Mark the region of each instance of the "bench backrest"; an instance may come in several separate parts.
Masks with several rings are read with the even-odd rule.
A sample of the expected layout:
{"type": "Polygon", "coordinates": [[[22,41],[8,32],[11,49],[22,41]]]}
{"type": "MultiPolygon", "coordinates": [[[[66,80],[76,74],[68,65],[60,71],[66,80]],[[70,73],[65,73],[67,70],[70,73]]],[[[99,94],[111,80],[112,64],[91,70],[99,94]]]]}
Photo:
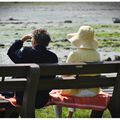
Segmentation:
{"type": "Polygon", "coordinates": [[[65,89],[80,88],[99,87],[114,86],[113,99],[114,97],[113,102],[115,103],[116,107],[120,108],[119,98],[120,98],[120,82],[119,78],[120,68],[120,64],[119,60],[114,62],[103,62],[89,63],[69,64],[38,64],[40,65],[35,64],[7,65],[0,65],[0,76],[4,77],[5,76],[14,76],[16,77],[27,78],[27,81],[20,81],[22,80],[17,81],[16,82],[14,78],[12,81],[1,81],[0,84],[0,89],[1,91],[6,90],[15,90],[13,91],[21,90],[25,90],[24,94],[23,103],[21,108],[22,114],[21,112],[22,117],[35,117],[35,97],[36,93],[38,90],[57,89],[65,89]],[[53,76],[55,75],[76,75],[78,76],[74,79],[62,80],[60,78],[56,77],[54,79],[50,79],[47,77],[42,77],[45,76],[53,76]],[[118,75],[112,76],[106,76],[106,74],[111,74],[111,73],[115,73],[118,75]],[[102,75],[102,76],[99,74],[105,74],[104,76],[102,75]],[[89,74],[89,76],[85,75],[89,74]]]}
{"type": "Polygon", "coordinates": [[[51,79],[40,78],[39,83],[39,90],[54,89],[62,89],[81,88],[87,88],[100,87],[113,86],[113,92],[112,97],[110,101],[108,106],[112,113],[111,113],[113,117],[120,117],[120,99],[119,101],[120,95],[120,61],[115,61],[113,62],[107,62],[89,63],[70,64],[52,64],[54,65],[49,64],[43,65],[39,65],[40,67],[40,76],[44,76],[45,75],[49,76],[54,75],[76,75],[77,77],[73,79],[61,80],[60,79],[56,77],[55,79],[49,80],[51,79]]]}
{"type": "Polygon", "coordinates": [[[25,81],[21,81],[21,79],[19,82],[19,79],[15,79],[17,77],[21,78],[25,77],[23,78],[27,78],[29,74],[30,68],[30,66],[29,65],[25,65],[19,64],[21,65],[16,64],[18,65],[14,64],[1,64],[0,67],[0,75],[1,79],[0,84],[0,91],[10,91],[8,90],[13,91],[20,90],[24,89],[25,83],[25,81]],[[6,81],[6,77],[8,78],[6,81]],[[11,78],[15,78],[13,79],[11,78]]]}
{"type": "Polygon", "coordinates": [[[88,63],[70,64],[47,64],[43,65],[39,64],[40,70],[40,76],[44,76],[61,75],[74,75],[79,76],[72,80],[73,79],[69,79],[65,81],[61,81],[57,79],[60,79],[56,77],[56,78],[51,80],[46,78],[46,79],[41,78],[39,82],[40,82],[39,86],[39,90],[42,89],[46,89],[53,88],[51,89],[72,88],[80,88],[99,87],[114,86],[116,82],[116,78],[119,76],[117,74],[120,72],[120,62],[116,62],[118,61],[114,62],[96,62],[88,63]],[[113,73],[117,75],[112,76],[111,75],[113,73]],[[46,84],[47,83],[49,84],[46,84]]]}

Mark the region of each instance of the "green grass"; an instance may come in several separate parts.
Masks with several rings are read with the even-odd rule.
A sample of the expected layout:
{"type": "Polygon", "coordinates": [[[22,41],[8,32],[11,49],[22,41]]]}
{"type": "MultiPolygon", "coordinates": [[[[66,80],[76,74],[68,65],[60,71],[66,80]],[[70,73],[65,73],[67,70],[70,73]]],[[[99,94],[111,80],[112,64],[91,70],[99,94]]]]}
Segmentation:
{"type": "MultiPolygon", "coordinates": [[[[46,107],[45,107],[41,109],[36,109],[35,113],[36,111],[36,118],[55,118],[55,113],[54,115],[53,107],[52,106],[48,106],[46,107]]],[[[92,110],[79,109],[77,108],[73,115],[73,118],[89,118],[91,111],[92,110]]],[[[66,107],[63,107],[62,110],[63,111],[62,114],[62,118],[67,118],[68,111],[66,107]]],[[[108,110],[106,110],[103,115],[103,118],[110,118],[110,114],[108,110]]]]}
{"type": "Polygon", "coordinates": [[[109,32],[103,31],[105,32],[98,32],[96,33],[96,37],[105,38],[120,38],[120,32],[111,32],[113,31],[109,32]]]}
{"type": "Polygon", "coordinates": [[[99,47],[103,47],[101,48],[106,47],[111,47],[115,48],[120,47],[120,41],[118,40],[110,40],[105,39],[98,41],[99,43],[99,47]]]}
{"type": "MultiPolygon", "coordinates": [[[[79,26],[71,24],[67,24],[63,23],[55,24],[53,27],[53,23],[49,24],[41,25],[43,24],[37,23],[31,23],[15,24],[1,23],[0,26],[0,34],[1,38],[0,39],[0,43],[9,44],[15,40],[21,38],[22,36],[31,32],[35,29],[39,28],[40,27],[44,28],[48,30],[51,36],[53,42],[55,43],[51,43],[51,45],[56,46],[58,46],[62,48],[66,48],[70,47],[70,44],[67,42],[65,41],[61,41],[66,38],[67,38],[67,34],[70,33],[77,32],[77,31],[79,28],[79,26]]],[[[113,48],[111,50],[117,51],[117,50],[119,51],[118,47],[120,46],[120,41],[119,43],[120,37],[120,24],[101,25],[96,25],[92,24],[91,26],[95,29],[95,37],[98,41],[99,45],[99,48],[109,47],[113,48]]]]}

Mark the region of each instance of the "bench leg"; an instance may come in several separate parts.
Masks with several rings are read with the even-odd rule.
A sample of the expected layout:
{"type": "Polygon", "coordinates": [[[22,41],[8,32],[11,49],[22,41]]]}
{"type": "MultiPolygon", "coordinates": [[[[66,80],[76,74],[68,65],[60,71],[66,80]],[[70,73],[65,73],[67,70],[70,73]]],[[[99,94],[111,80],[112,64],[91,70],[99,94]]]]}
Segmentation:
{"type": "Polygon", "coordinates": [[[4,118],[5,114],[5,111],[0,111],[0,118],[4,118]]]}
{"type": "Polygon", "coordinates": [[[74,112],[70,111],[68,113],[68,118],[72,118],[74,112]]]}
{"type": "Polygon", "coordinates": [[[0,118],[18,118],[19,116],[19,112],[18,108],[13,107],[9,107],[7,108],[2,111],[0,111],[0,118]]]}
{"type": "Polygon", "coordinates": [[[62,116],[62,106],[54,105],[53,106],[53,107],[56,118],[61,118],[62,116]]]}
{"type": "Polygon", "coordinates": [[[110,102],[108,105],[108,109],[110,113],[112,118],[120,118],[120,108],[117,108],[114,103],[110,102]]]}
{"type": "Polygon", "coordinates": [[[93,118],[102,118],[102,117],[104,110],[102,111],[98,111],[92,110],[91,113],[90,117],[93,118]]]}
{"type": "Polygon", "coordinates": [[[4,114],[4,118],[18,118],[19,116],[19,112],[17,108],[10,108],[6,109],[4,114]]]}

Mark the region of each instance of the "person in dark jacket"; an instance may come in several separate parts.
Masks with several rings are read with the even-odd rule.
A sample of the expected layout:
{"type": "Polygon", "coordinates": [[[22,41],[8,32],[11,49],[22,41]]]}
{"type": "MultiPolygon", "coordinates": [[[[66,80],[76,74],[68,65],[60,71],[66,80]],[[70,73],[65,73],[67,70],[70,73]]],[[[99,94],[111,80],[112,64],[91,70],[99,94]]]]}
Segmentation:
{"type": "MultiPolygon", "coordinates": [[[[20,40],[16,40],[9,49],[7,54],[11,60],[15,63],[40,63],[44,64],[45,63],[58,63],[58,59],[56,55],[56,54],[48,50],[47,47],[49,44],[49,43],[51,40],[50,36],[46,30],[42,29],[39,29],[35,30],[30,34],[23,36],[24,37],[20,40]],[[23,47],[23,43],[28,40],[31,40],[32,44],[32,47],[23,47]]],[[[36,98],[36,104],[35,102],[36,108],[40,108],[44,106],[48,102],[49,98],[49,92],[52,90],[48,90],[44,91],[41,91],[37,93],[36,98]]],[[[22,104],[23,92],[21,91],[17,92],[16,93],[16,98],[17,104],[22,104]]]]}

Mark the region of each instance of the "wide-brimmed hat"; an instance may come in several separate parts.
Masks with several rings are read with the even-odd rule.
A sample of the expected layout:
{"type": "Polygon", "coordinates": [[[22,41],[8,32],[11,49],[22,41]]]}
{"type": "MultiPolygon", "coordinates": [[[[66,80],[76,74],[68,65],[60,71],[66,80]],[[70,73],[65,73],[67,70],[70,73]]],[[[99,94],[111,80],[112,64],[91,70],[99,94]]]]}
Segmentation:
{"type": "Polygon", "coordinates": [[[77,33],[73,33],[66,35],[71,38],[69,39],[68,39],[75,47],[80,48],[95,49],[99,48],[98,47],[98,44],[96,40],[94,38],[94,29],[92,27],[88,26],[81,26],[78,31],[77,33]]]}

